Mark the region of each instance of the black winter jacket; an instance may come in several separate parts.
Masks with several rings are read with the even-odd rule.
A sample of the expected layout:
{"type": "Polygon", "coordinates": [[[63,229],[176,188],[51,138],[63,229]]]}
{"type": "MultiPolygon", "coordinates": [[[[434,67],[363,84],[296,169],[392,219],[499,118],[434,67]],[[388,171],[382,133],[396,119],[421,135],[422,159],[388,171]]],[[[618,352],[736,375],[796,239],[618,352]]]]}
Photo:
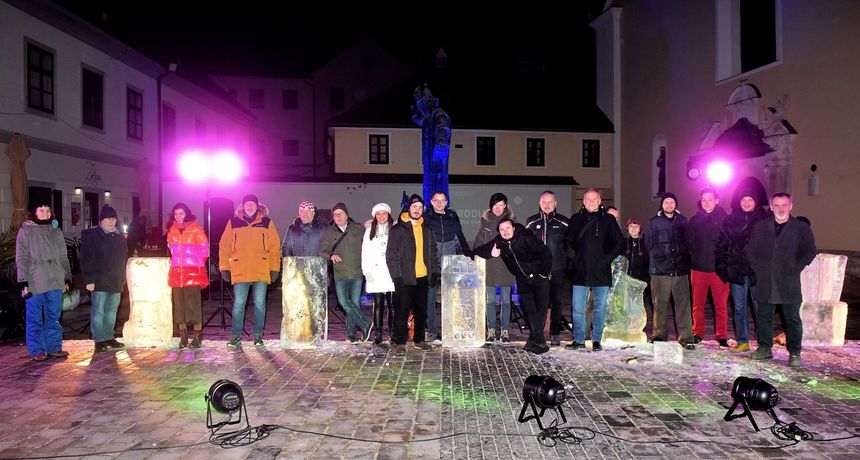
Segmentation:
{"type": "Polygon", "coordinates": [[[462,227],[458,216],[455,212],[447,208],[443,214],[439,214],[431,207],[426,210],[424,216],[424,220],[430,227],[438,243],[442,243],[449,242],[455,239],[458,241],[459,247],[458,254],[462,254],[467,256],[471,256],[471,249],[463,233],[462,227]]]}
{"type": "MultiPolygon", "coordinates": [[[[397,284],[399,279],[405,285],[416,285],[417,281],[415,268],[416,252],[416,242],[411,221],[405,212],[390,230],[386,253],[386,261],[391,278],[397,284]]],[[[437,251],[436,241],[431,229],[422,216],[421,221],[423,244],[423,259],[428,271],[428,276],[441,273],[440,262],[437,251]]]]}
{"type": "Polygon", "coordinates": [[[624,245],[624,249],[622,253],[629,261],[627,274],[632,277],[650,284],[649,267],[649,257],[647,249],[644,245],[644,238],[640,236],[639,238],[633,238],[628,236],[625,240],[624,245]]]}
{"type": "Polygon", "coordinates": [[[122,233],[115,231],[106,233],[100,225],[83,231],[81,236],[80,263],[84,284],[95,284],[95,291],[114,293],[122,292],[126,281],[126,264],[128,257],[127,243],[122,233]]]}
{"type": "Polygon", "coordinates": [[[287,231],[282,247],[282,254],[284,257],[301,256],[317,256],[320,246],[320,242],[322,234],[325,229],[325,225],[320,222],[315,218],[310,224],[303,224],[300,218],[297,217],[287,231]]]}
{"type": "Polygon", "coordinates": [[[571,217],[565,238],[565,244],[567,255],[573,261],[572,281],[573,285],[588,286],[610,286],[612,281],[611,270],[611,262],[622,252],[624,239],[617,222],[613,215],[608,214],[602,206],[595,212],[591,213],[583,206],[579,212],[571,217]]]}
{"type": "Polygon", "coordinates": [[[761,207],[757,206],[753,211],[747,213],[738,208],[731,213],[723,223],[715,252],[715,271],[722,281],[737,284],[744,284],[744,277],[750,277],[750,285],[756,285],[755,276],[746,254],[746,249],[752,228],[757,222],[767,216],[767,212],[761,207]]]}
{"type": "Polygon", "coordinates": [[[712,212],[708,213],[701,209],[687,222],[686,234],[691,266],[693,270],[704,272],[715,272],[715,249],[723,223],[729,215],[721,207],[717,206],[712,212]]]}
{"type": "Polygon", "coordinates": [[[525,226],[530,231],[541,241],[548,246],[553,258],[552,271],[566,270],[566,255],[564,244],[566,232],[569,226],[569,218],[561,214],[554,212],[547,214],[542,211],[529,217],[525,226]]]}
{"type": "Polygon", "coordinates": [[[803,269],[813,261],[817,252],[811,227],[793,217],[789,218],[781,232],[776,237],[775,222],[772,213],[753,225],[746,251],[752,268],[756,275],[756,297],[759,302],[775,304],[798,304],[802,302],[800,275],[803,269]]]}
{"type": "Polygon", "coordinates": [[[534,282],[541,280],[548,280],[551,274],[552,266],[552,255],[549,248],[539,240],[521,224],[516,223],[514,227],[514,234],[511,240],[506,240],[498,235],[485,244],[474,249],[474,254],[487,259],[491,259],[494,245],[502,251],[500,256],[508,270],[516,277],[518,284],[534,282]]]}
{"type": "Polygon", "coordinates": [[[649,271],[650,275],[679,276],[689,275],[690,269],[689,254],[686,241],[686,227],[687,219],[680,212],[676,211],[671,219],[666,217],[661,209],[657,215],[650,220],[645,233],[645,245],[650,257],[650,266],[649,271]]]}

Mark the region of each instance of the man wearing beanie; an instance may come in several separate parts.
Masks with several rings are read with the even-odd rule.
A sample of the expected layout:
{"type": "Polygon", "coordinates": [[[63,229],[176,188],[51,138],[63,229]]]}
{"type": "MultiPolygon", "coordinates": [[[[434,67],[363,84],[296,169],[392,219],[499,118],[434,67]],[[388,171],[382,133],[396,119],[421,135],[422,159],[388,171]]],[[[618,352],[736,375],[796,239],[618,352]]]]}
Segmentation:
{"type": "Polygon", "coordinates": [[[114,336],[117,309],[126,279],[126,265],[128,254],[127,243],[121,232],[116,228],[118,214],[110,205],[104,205],[99,214],[100,222],[98,226],[83,230],[81,237],[80,262],[83,279],[87,290],[91,292],[91,332],[95,345],[95,351],[101,351],[124,348],[124,344],[117,341],[114,336]]]}
{"type": "MultiPolygon", "coordinates": [[[[471,256],[471,250],[462,230],[461,224],[457,213],[448,208],[448,198],[445,192],[436,191],[431,198],[431,207],[425,211],[424,218],[431,229],[434,236],[438,255],[440,259],[446,255],[461,255],[471,256]]],[[[436,298],[438,285],[435,279],[431,279],[431,284],[428,290],[427,319],[428,339],[441,346],[441,327],[437,328],[436,319],[436,298]]]]}
{"type": "Polygon", "coordinates": [[[670,299],[674,299],[674,308],[678,340],[687,350],[695,349],[692,327],[689,278],[690,268],[689,256],[686,239],[686,219],[677,209],[677,197],[672,193],[666,193],[662,196],[660,209],[655,217],[650,220],[645,235],[645,244],[650,257],[649,271],[651,275],[651,283],[653,312],[653,326],[652,341],[666,341],[667,334],[666,312],[670,299]]]}
{"type": "Polygon", "coordinates": [[[307,201],[302,201],[299,205],[298,212],[298,216],[289,227],[283,242],[282,251],[283,257],[312,256],[317,256],[319,251],[321,237],[325,226],[317,217],[316,211],[314,203],[307,201]]]}
{"type": "Polygon", "coordinates": [[[268,215],[268,208],[260,203],[256,195],[250,194],[243,197],[242,204],[228,222],[219,242],[219,268],[225,281],[232,283],[234,296],[231,337],[227,345],[229,349],[241,349],[241,337],[243,330],[246,303],[249,291],[252,292],[254,307],[253,341],[256,347],[264,347],[262,335],[265,323],[267,285],[276,281],[279,277],[281,256],[280,238],[274,223],[268,215]]]}
{"type": "Polygon", "coordinates": [[[424,332],[426,323],[428,291],[432,278],[441,276],[440,266],[435,238],[429,226],[425,221],[423,215],[424,207],[422,198],[414,193],[409,199],[408,211],[402,213],[396,224],[392,227],[386,252],[386,260],[390,274],[395,286],[395,328],[391,338],[395,353],[401,354],[405,352],[407,337],[407,323],[411,307],[414,318],[414,347],[427,351],[432,347],[425,342],[424,332]]]}
{"type": "Polygon", "coordinates": [[[349,217],[347,208],[344,203],[337,203],[332,208],[332,223],[326,227],[322,234],[318,255],[333,263],[335,284],[338,301],[346,313],[346,337],[348,341],[354,343],[358,341],[355,335],[356,325],[362,330],[364,342],[369,340],[372,330],[372,323],[361,314],[360,302],[363,280],[363,274],[361,264],[361,251],[363,242],[364,228],[349,217]]]}
{"type": "Polygon", "coordinates": [[[763,185],[754,178],[748,178],[740,183],[731,202],[732,212],[723,223],[715,251],[715,271],[722,281],[728,282],[733,304],[733,314],[737,344],[730,349],[733,353],[750,351],[747,313],[748,309],[747,298],[751,298],[754,313],[758,311],[755,288],[755,275],[746,254],[746,249],[753,226],[766,217],[767,213],[763,205],[767,200],[763,185]]]}

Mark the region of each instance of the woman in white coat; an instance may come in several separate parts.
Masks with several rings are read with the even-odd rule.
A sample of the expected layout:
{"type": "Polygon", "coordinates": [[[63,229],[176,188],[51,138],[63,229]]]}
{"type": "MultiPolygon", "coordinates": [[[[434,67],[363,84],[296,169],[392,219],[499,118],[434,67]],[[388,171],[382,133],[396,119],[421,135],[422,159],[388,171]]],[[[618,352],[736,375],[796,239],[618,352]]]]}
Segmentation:
{"type": "Polygon", "coordinates": [[[386,254],[389,232],[394,223],[390,206],[385,203],[378,203],[372,209],[372,220],[365,224],[367,228],[365,232],[362,247],[362,270],[366,280],[366,292],[373,295],[373,330],[377,333],[373,343],[379,346],[382,342],[382,321],[384,314],[385,304],[388,304],[388,323],[389,335],[393,324],[392,294],[395,289],[386,262],[386,254]]]}

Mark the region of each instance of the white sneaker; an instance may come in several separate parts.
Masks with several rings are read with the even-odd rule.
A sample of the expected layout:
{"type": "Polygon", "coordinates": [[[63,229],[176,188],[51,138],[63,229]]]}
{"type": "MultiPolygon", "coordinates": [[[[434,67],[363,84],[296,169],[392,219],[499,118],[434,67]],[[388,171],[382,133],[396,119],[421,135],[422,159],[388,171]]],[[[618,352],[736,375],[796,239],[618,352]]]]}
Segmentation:
{"type": "Polygon", "coordinates": [[[496,339],[495,330],[496,329],[490,328],[487,332],[486,343],[494,343],[496,339]]]}

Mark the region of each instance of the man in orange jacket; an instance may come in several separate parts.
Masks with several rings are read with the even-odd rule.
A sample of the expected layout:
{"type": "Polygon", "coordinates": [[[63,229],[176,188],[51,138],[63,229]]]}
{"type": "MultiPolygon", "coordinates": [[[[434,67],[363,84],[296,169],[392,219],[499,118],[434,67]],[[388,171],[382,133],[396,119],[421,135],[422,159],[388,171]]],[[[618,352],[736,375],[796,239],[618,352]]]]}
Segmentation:
{"type": "Polygon", "coordinates": [[[241,336],[243,329],[246,302],[249,290],[252,290],[254,305],[254,325],[253,330],[254,346],[263,347],[262,334],[265,322],[267,285],[277,280],[279,276],[281,255],[280,238],[274,223],[268,216],[268,209],[260,203],[256,195],[250,194],[244,197],[242,206],[237,209],[235,216],[230,219],[221,237],[219,247],[219,266],[224,280],[233,284],[234,295],[233,318],[231,339],[226,346],[231,349],[241,348],[241,336]]]}

